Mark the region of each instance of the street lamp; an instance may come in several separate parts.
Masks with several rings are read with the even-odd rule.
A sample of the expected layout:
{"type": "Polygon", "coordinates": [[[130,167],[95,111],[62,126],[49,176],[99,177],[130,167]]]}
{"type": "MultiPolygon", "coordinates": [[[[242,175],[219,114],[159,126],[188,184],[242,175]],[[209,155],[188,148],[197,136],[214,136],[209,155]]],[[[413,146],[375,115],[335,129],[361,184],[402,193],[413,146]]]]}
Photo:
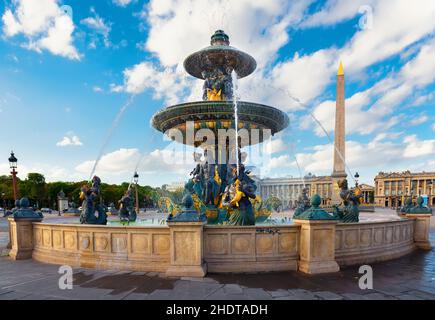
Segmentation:
{"type": "Polygon", "coordinates": [[[139,206],[138,189],[138,184],[139,176],[136,170],[133,177],[135,185],[135,194],[136,206],[137,214],[139,214],[139,206]]]}
{"type": "Polygon", "coordinates": [[[432,203],[430,202],[432,201],[431,197],[434,193],[433,190],[434,192],[435,184],[435,180],[429,180],[428,183],[427,183],[430,189],[430,191],[428,199],[428,206],[431,206],[432,203]]]}
{"type": "Polygon", "coordinates": [[[2,192],[1,194],[3,202],[3,207],[5,214],[6,212],[6,205],[5,196],[5,192],[2,192]]]}
{"type": "Polygon", "coordinates": [[[18,196],[17,185],[16,176],[18,172],[14,169],[17,169],[17,163],[18,161],[16,157],[15,156],[13,151],[11,151],[11,155],[8,160],[9,162],[12,176],[13,184],[13,190],[14,198],[15,202],[18,198],[18,196]]]}

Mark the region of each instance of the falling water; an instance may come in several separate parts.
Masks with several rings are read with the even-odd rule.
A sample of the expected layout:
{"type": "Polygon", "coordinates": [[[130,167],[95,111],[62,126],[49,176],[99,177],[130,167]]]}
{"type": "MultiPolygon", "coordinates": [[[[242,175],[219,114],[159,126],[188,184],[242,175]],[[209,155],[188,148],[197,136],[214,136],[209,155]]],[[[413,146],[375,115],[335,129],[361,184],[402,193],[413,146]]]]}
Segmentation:
{"type": "Polygon", "coordinates": [[[293,96],[288,90],[280,88],[278,88],[269,84],[263,83],[261,85],[266,86],[278,91],[285,93],[289,98],[297,103],[303,107],[308,113],[315,122],[321,129],[324,133],[328,140],[333,146],[335,150],[340,158],[344,163],[347,170],[352,180],[355,182],[354,176],[353,176],[352,172],[345,161],[343,156],[336,146],[333,140],[328,132],[322,124],[317,118],[310,110],[309,106],[304,103],[299,99],[298,98],[293,96]]]}
{"type": "Polygon", "coordinates": [[[114,132],[114,131],[119,124],[119,122],[126,110],[132,103],[134,100],[135,95],[133,93],[120,109],[113,122],[111,127],[108,132],[100,150],[97,158],[92,169],[89,179],[90,182],[92,178],[104,152],[114,132]]]}
{"type": "MultiPolygon", "coordinates": [[[[134,178],[134,174],[137,172],[139,167],[143,160],[145,156],[145,152],[141,154],[135,166],[135,168],[132,175],[128,189],[130,189],[130,188],[133,183],[134,178]]],[[[154,140],[155,135],[153,135],[149,143],[150,143],[151,145],[154,140]]]]}
{"type": "Polygon", "coordinates": [[[345,165],[346,168],[351,178],[355,181],[354,177],[343,156],[340,151],[335,144],[327,130],[325,128],[309,109],[308,106],[301,101],[297,98],[293,96],[286,90],[285,89],[286,94],[293,100],[305,108],[314,121],[317,123],[326,136],[329,141],[333,146],[338,155],[345,165]]]}
{"type": "Polygon", "coordinates": [[[236,143],[235,141],[236,156],[236,160],[237,176],[239,176],[239,152],[238,131],[238,96],[237,75],[235,71],[236,70],[233,70],[231,74],[232,78],[233,94],[234,116],[235,120],[235,135],[236,143]]]}

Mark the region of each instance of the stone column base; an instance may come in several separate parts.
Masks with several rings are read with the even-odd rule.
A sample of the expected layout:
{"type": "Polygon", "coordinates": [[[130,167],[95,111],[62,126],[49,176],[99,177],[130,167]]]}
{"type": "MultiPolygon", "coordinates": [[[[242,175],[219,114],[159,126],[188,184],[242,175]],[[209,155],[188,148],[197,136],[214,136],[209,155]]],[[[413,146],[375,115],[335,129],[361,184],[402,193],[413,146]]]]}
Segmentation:
{"type": "Polygon", "coordinates": [[[415,222],[414,227],[414,242],[417,247],[424,250],[431,250],[432,248],[429,238],[430,226],[430,219],[432,215],[430,213],[426,214],[421,213],[409,213],[405,215],[407,218],[414,219],[415,222]]]}
{"type": "Polygon", "coordinates": [[[8,223],[9,229],[8,227],[9,233],[9,241],[6,248],[8,249],[12,249],[12,239],[11,228],[11,224],[9,220],[8,219],[8,223]]]}
{"type": "Polygon", "coordinates": [[[201,266],[173,266],[173,265],[168,268],[166,272],[166,276],[171,277],[181,277],[179,276],[188,277],[204,277],[207,273],[207,266],[205,263],[201,266]]]}
{"type": "Polygon", "coordinates": [[[425,250],[429,250],[429,252],[432,248],[430,241],[415,241],[415,246],[416,244],[417,248],[425,250]]]}
{"type": "Polygon", "coordinates": [[[170,239],[171,263],[166,272],[166,276],[171,276],[180,277],[184,276],[191,277],[205,277],[207,269],[203,257],[203,227],[206,222],[198,221],[173,221],[168,223],[170,230],[170,239]]]}
{"type": "Polygon", "coordinates": [[[340,271],[340,267],[336,261],[325,261],[317,262],[299,261],[299,271],[309,274],[331,273],[340,271]]]}
{"type": "Polygon", "coordinates": [[[10,226],[10,234],[12,247],[9,253],[10,258],[14,260],[18,260],[31,259],[33,250],[33,222],[39,222],[43,219],[17,219],[13,218],[8,218],[10,226]]]}
{"type": "Polygon", "coordinates": [[[295,224],[301,225],[300,248],[300,259],[298,263],[298,267],[299,271],[310,274],[316,274],[338,272],[340,269],[338,264],[335,260],[335,226],[338,222],[334,220],[294,220],[295,224]]]}

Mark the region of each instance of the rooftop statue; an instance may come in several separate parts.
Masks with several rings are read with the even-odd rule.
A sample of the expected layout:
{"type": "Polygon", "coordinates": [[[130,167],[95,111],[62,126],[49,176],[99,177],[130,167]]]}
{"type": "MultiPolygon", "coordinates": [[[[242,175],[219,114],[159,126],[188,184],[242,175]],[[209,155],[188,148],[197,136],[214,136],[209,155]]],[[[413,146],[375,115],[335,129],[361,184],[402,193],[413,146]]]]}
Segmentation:
{"type": "Polygon", "coordinates": [[[107,224],[107,216],[105,207],[102,205],[100,197],[100,189],[101,179],[95,175],[92,180],[92,186],[90,187],[87,185],[83,186],[81,190],[80,199],[83,201],[82,206],[82,211],[80,217],[80,223],[85,224],[96,224],[103,225],[107,224]],[[98,216],[94,216],[96,212],[98,212],[98,216]]]}

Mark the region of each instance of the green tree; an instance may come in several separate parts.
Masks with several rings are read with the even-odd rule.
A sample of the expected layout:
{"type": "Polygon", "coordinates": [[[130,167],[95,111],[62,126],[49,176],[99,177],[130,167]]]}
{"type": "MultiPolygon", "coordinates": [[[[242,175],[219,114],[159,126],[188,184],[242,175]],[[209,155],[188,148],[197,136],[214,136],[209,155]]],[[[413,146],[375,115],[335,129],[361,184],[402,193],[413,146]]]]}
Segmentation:
{"type": "MultiPolygon", "coordinates": [[[[27,180],[29,190],[28,194],[28,198],[39,204],[39,206],[43,206],[45,204],[51,205],[45,196],[45,189],[46,185],[45,178],[42,174],[38,173],[29,173],[26,180],[27,180]]],[[[52,201],[51,197],[47,198],[52,201]]]]}

